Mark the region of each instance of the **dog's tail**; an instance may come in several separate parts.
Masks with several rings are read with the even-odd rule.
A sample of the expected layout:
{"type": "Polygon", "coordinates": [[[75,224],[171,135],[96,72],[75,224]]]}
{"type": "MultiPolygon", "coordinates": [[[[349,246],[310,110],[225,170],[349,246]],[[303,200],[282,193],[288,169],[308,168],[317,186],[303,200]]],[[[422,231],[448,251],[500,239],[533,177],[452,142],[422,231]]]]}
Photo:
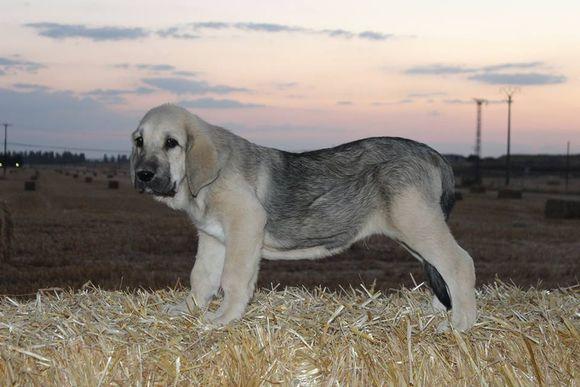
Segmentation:
{"type": "Polygon", "coordinates": [[[452,308],[451,297],[450,297],[446,282],[436,268],[432,265],[420,254],[404,242],[399,240],[398,242],[412,255],[416,258],[423,263],[429,285],[436,296],[441,303],[449,310],[452,308]]]}
{"type": "Polygon", "coordinates": [[[425,260],[422,260],[429,284],[433,292],[441,303],[445,306],[447,310],[450,310],[452,307],[451,299],[448,290],[447,285],[445,281],[435,267],[425,260]]]}

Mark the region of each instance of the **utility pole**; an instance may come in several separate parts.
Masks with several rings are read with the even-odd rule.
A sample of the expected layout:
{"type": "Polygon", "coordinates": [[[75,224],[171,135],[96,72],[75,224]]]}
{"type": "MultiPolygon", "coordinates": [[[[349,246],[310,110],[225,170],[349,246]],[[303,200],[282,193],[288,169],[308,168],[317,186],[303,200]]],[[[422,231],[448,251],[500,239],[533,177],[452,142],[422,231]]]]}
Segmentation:
{"type": "Polygon", "coordinates": [[[475,154],[476,158],[475,183],[481,186],[482,180],[480,163],[481,155],[481,140],[482,118],[482,105],[487,104],[487,100],[479,98],[472,99],[476,102],[477,108],[477,114],[476,135],[475,154]]]}
{"type": "Polygon", "coordinates": [[[507,97],[508,109],[507,145],[506,162],[506,166],[505,185],[509,186],[510,181],[511,155],[511,106],[513,102],[513,95],[519,91],[519,88],[511,87],[506,87],[501,90],[507,97]]]}
{"type": "Polygon", "coordinates": [[[566,164],[565,179],[565,191],[568,192],[569,177],[570,163],[570,141],[568,141],[567,144],[566,164]]]}
{"type": "Polygon", "coordinates": [[[7,150],[7,130],[9,126],[12,126],[12,124],[5,122],[1,124],[3,125],[5,130],[4,143],[3,171],[4,178],[6,175],[8,161],[7,150]]]}

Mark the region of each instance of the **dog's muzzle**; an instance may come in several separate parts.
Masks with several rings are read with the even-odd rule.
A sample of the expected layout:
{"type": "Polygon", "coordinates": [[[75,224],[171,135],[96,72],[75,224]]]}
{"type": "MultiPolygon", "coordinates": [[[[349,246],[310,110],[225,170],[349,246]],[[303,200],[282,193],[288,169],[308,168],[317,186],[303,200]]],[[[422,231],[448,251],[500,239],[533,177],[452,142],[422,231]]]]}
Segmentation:
{"type": "Polygon", "coordinates": [[[152,194],[156,196],[167,197],[173,197],[176,193],[176,183],[171,183],[170,179],[159,175],[154,171],[150,169],[141,169],[135,172],[135,188],[141,193],[145,193],[152,194]]]}

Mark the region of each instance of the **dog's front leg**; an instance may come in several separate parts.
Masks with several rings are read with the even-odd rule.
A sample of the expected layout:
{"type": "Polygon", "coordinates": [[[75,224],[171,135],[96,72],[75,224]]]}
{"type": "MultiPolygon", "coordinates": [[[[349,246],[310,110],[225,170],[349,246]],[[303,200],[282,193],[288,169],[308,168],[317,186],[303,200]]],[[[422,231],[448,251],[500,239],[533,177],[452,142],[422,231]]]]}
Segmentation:
{"type": "Polygon", "coordinates": [[[226,324],[234,320],[241,318],[254,291],[258,273],[264,234],[265,217],[262,208],[240,214],[225,225],[226,239],[226,257],[221,278],[221,287],[224,293],[224,298],[221,305],[217,311],[206,315],[207,319],[216,324],[226,324]]]}
{"type": "Polygon", "coordinates": [[[192,312],[196,307],[205,308],[212,297],[217,293],[220,283],[220,279],[224,266],[225,250],[225,246],[213,237],[205,233],[200,231],[198,238],[198,247],[194,266],[190,274],[191,290],[184,300],[174,305],[170,304],[165,307],[166,312],[171,315],[178,315],[184,313],[192,312]]]}

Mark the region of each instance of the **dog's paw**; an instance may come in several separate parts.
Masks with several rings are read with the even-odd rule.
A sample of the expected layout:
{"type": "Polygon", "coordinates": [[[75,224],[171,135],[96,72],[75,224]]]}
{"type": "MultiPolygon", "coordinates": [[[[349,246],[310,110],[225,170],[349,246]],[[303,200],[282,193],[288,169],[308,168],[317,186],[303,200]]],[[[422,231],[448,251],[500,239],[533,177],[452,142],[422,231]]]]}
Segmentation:
{"type": "Polygon", "coordinates": [[[216,326],[223,326],[228,324],[234,321],[241,319],[243,313],[232,312],[234,311],[223,310],[220,307],[217,311],[213,312],[206,312],[204,316],[205,320],[209,323],[216,326]]]}
{"type": "Polygon", "coordinates": [[[165,304],[162,308],[162,312],[170,316],[179,316],[185,314],[189,314],[190,312],[185,301],[175,304],[165,304]]]}
{"type": "Polygon", "coordinates": [[[431,308],[433,313],[438,313],[447,311],[447,309],[440,301],[437,297],[438,296],[433,296],[433,298],[431,304],[431,308]]]}
{"type": "Polygon", "coordinates": [[[196,306],[191,297],[187,296],[184,300],[176,304],[165,304],[162,308],[162,312],[170,316],[179,316],[185,314],[190,314],[195,310],[196,306]]]}

